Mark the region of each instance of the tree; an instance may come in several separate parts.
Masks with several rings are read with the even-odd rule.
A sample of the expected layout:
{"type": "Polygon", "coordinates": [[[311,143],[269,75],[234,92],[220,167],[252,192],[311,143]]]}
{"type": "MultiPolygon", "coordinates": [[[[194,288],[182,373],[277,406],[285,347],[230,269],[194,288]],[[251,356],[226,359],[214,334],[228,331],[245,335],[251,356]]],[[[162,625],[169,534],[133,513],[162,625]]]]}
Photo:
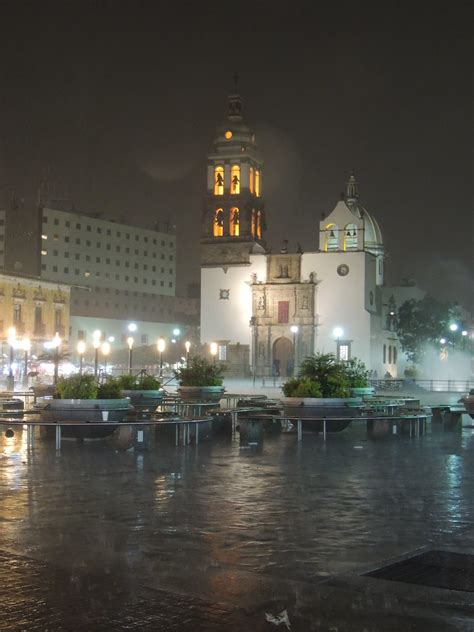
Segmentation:
{"type": "Polygon", "coordinates": [[[401,346],[410,361],[414,363],[419,363],[424,355],[427,345],[438,345],[441,337],[449,337],[449,324],[460,319],[459,308],[455,303],[443,303],[431,296],[426,295],[422,300],[411,299],[404,302],[398,310],[396,318],[396,328],[401,346]]]}

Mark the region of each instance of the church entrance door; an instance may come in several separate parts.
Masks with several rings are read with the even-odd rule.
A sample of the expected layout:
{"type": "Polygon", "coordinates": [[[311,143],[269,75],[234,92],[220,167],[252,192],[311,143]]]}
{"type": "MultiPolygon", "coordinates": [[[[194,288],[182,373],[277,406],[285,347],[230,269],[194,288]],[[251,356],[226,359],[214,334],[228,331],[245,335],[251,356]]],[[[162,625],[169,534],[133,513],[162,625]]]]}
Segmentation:
{"type": "Polygon", "coordinates": [[[277,376],[286,377],[293,375],[294,361],[294,357],[293,344],[288,338],[280,337],[273,343],[273,374],[277,376]]]}

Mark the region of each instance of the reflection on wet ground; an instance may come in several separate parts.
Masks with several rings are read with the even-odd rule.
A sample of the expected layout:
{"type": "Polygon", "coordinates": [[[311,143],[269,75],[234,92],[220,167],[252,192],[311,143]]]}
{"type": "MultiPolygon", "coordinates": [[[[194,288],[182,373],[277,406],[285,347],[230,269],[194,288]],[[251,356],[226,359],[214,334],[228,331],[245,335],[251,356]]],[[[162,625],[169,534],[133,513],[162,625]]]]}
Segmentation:
{"type": "MultiPolygon", "coordinates": [[[[352,428],[324,443],[314,435],[297,444],[293,435],[267,438],[261,450],[240,449],[238,443],[221,439],[186,448],[165,444],[143,453],[116,451],[101,444],[65,442],[59,455],[51,442],[38,442],[30,453],[20,432],[12,439],[0,438],[0,549],[54,566],[77,588],[96,577],[114,578],[132,601],[144,590],[159,590],[238,608],[253,621],[248,629],[278,629],[264,621],[264,610],[275,612],[286,607],[295,630],[469,630],[471,611],[466,603],[458,614],[438,591],[435,608],[431,603],[433,590],[360,577],[362,573],[414,549],[454,547],[470,553],[474,547],[472,524],[474,513],[474,436],[469,428],[461,434],[431,434],[418,439],[368,440],[364,428],[352,428]]],[[[215,621],[207,627],[202,621],[196,629],[230,629],[230,623],[215,621]]],[[[142,629],[115,624],[107,629],[142,629]]]]}

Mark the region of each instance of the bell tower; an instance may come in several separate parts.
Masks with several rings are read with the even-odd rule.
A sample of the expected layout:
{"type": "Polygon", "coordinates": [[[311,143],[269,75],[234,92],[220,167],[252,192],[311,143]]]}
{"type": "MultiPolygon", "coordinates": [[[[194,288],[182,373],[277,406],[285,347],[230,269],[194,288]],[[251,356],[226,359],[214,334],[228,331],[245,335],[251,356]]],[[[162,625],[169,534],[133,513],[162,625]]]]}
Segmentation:
{"type": "Polygon", "coordinates": [[[243,104],[236,85],[233,93],[228,98],[228,113],[226,121],[217,130],[212,149],[207,158],[207,190],[202,220],[201,243],[201,264],[205,266],[226,265],[236,265],[249,263],[250,253],[265,253],[263,235],[266,228],[262,192],[262,160],[258,151],[255,135],[252,129],[245,124],[243,118],[243,104]]]}

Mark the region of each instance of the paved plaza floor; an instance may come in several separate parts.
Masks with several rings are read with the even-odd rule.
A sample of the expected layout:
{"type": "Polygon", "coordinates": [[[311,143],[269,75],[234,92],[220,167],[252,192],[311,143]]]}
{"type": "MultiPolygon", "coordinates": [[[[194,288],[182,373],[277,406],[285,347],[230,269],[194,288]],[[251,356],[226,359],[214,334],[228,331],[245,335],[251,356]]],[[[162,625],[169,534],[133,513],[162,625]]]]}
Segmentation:
{"type": "Polygon", "coordinates": [[[306,436],[300,445],[292,434],[266,438],[261,449],[242,449],[237,441],[225,438],[180,448],[164,439],[148,452],[121,452],[101,443],[64,442],[61,453],[55,452],[54,441],[37,441],[31,452],[21,431],[9,440],[2,430],[0,446],[0,630],[76,631],[113,630],[280,631],[287,628],[266,621],[265,613],[277,614],[286,608],[292,631],[353,632],[426,632],[474,630],[474,607],[471,593],[366,577],[367,572],[399,557],[430,549],[474,552],[474,433],[469,427],[460,434],[433,433],[419,438],[398,437],[377,441],[369,440],[363,427],[349,429],[323,443],[319,436],[306,436]]]}

